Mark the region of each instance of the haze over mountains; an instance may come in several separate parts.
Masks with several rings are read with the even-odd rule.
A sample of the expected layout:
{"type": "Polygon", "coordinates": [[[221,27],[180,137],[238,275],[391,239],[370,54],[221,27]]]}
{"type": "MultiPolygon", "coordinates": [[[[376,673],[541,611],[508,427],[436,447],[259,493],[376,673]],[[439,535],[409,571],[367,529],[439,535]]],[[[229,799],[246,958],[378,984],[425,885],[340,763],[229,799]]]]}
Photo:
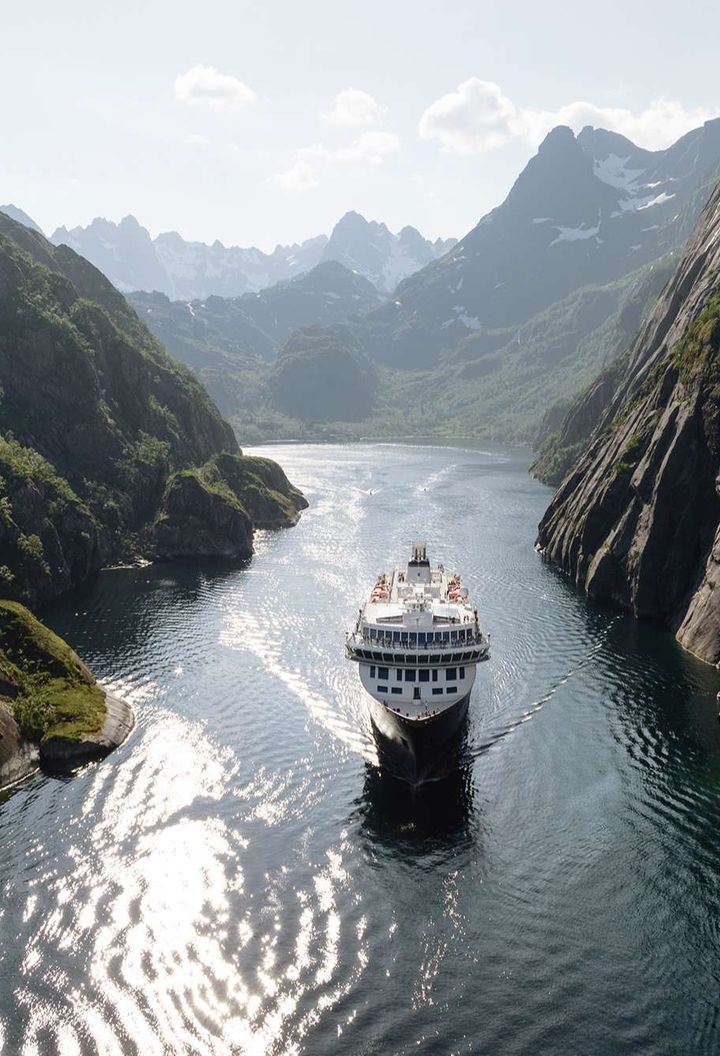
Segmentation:
{"type": "MultiPolygon", "coordinates": [[[[244,436],[255,438],[325,434],[335,401],[320,401],[330,414],[315,430],[317,401],[309,400],[304,414],[295,406],[298,421],[278,420],[270,367],[248,374],[248,351],[272,359],[279,342],[295,328],[327,321],[333,332],[318,327],[300,344],[316,383],[319,377],[311,350],[313,339],[324,354],[333,346],[339,358],[361,354],[387,371],[373,391],[371,410],[363,422],[350,427],[349,435],[467,435],[528,440],[538,435],[543,417],[558,400],[567,402],[628,346],[642,318],[673,270],[675,253],[684,242],[720,170],[720,121],[711,121],[663,151],[646,152],[615,133],[587,128],[576,136],[567,127],[554,128],[519,177],[506,199],[446,254],[400,282],[390,298],[377,305],[345,296],[353,284],[339,282],[341,272],[314,271],[304,296],[315,300],[301,311],[292,285],[260,293],[254,313],[280,319],[262,349],[239,318],[248,314],[249,302],[192,305],[192,311],[207,324],[193,329],[192,359],[184,347],[190,308],[156,305],[144,318],[174,354],[192,364],[244,436]],[[274,305],[271,313],[261,306],[266,299],[274,305]],[[329,302],[333,302],[333,319],[326,318],[329,302]],[[218,322],[225,319],[219,347],[218,322]]],[[[350,216],[338,228],[368,230],[350,216]]],[[[562,415],[553,410],[543,430],[552,429],[562,415]]],[[[297,346],[293,359],[296,376],[299,368],[297,346]]]]}
{"type": "Polygon", "coordinates": [[[87,228],[55,232],[54,240],[69,240],[127,291],[133,287],[157,292],[131,294],[131,301],[152,331],[200,376],[245,441],[303,436],[333,435],[459,435],[529,440],[554,429],[573,396],[624,350],[674,267],[674,256],[687,237],[720,171],[720,120],[712,120],[659,152],[643,150],[619,134],[586,126],[578,135],[561,125],[549,133],[500,206],[488,213],[458,244],[430,243],[411,227],[394,236],[387,227],[348,212],[330,235],[272,252],[187,243],[174,233],[152,238],[132,217],[116,225],[98,219],[87,228]],[[344,418],[337,399],[278,400],[277,370],[289,359],[281,353],[289,341],[297,394],[311,391],[301,380],[304,360],[313,386],[322,388],[321,361],[336,377],[357,375],[358,364],[374,364],[383,374],[344,418]],[[251,287],[239,296],[192,296],[193,291],[233,289],[251,287]],[[309,327],[313,329],[297,341],[293,334],[309,327]]]}
{"type": "Polygon", "coordinates": [[[711,187],[720,164],[720,119],[687,134],[667,150],[652,152],[638,148],[622,135],[587,127],[577,135],[562,125],[552,130],[518,178],[505,201],[488,215],[444,257],[398,285],[391,304],[372,318],[377,354],[388,362],[403,366],[435,363],[441,351],[454,347],[470,333],[519,325],[582,286],[612,282],[675,249],[687,237],[711,187]]]}
{"type": "Polygon", "coordinates": [[[210,245],[186,241],[176,232],[163,233],[152,239],[148,231],[131,215],[116,223],[98,217],[87,227],[59,228],[50,237],[54,244],[66,244],[95,264],[122,291],[158,291],[173,299],[195,300],[213,296],[233,297],[260,290],[308,271],[321,262],[338,261],[367,278],[381,291],[391,293],[398,282],[443,254],[455,243],[454,239],[430,241],[409,225],[394,235],[384,224],[368,220],[354,212],[349,212],[337,223],[329,237],[321,235],[298,244],[278,246],[270,255],[256,248],[225,247],[219,240],[210,245]]]}

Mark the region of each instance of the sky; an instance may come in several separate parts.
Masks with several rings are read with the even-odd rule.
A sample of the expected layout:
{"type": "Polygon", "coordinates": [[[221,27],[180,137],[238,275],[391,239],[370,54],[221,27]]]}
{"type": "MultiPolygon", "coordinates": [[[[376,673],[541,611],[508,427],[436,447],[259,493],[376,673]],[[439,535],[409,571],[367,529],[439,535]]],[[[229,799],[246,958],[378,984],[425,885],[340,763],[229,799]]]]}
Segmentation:
{"type": "Polygon", "coordinates": [[[396,230],[410,223],[428,237],[461,236],[502,199],[548,129],[559,123],[615,128],[646,148],[661,149],[720,111],[716,50],[720,29],[720,5],[702,0],[655,0],[652,6],[605,0],[602,4],[575,2],[428,0],[202,0],[126,0],[121,4],[105,0],[3,0],[0,45],[0,201],[23,207],[47,232],[90,222],[96,215],[117,221],[130,212],[153,234],[176,229],[186,238],[270,249],[328,231],[351,208],[396,230]]]}

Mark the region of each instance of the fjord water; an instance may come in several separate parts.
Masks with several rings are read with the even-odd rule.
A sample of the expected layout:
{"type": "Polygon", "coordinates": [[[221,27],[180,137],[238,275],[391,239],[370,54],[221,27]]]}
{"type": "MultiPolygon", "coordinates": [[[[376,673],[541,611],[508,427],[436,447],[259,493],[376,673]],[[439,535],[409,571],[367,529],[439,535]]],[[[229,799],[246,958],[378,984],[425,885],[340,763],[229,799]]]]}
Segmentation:
{"type": "Polygon", "coordinates": [[[256,556],[246,565],[162,566],[104,573],[90,590],[66,599],[47,615],[106,682],[134,704],[138,722],[131,739],[109,759],[65,780],[36,776],[0,801],[0,1050],[9,1054],[410,1054],[711,1054],[720,1048],[720,938],[718,911],[720,844],[720,740],[716,717],[717,672],[681,652],[670,635],[591,604],[535,555],[532,540],[550,491],[528,477],[526,453],[497,449],[361,445],[276,447],[271,452],[312,502],[297,529],[259,535],[256,556]],[[415,535],[427,538],[432,557],[463,573],[492,639],[492,661],[479,669],[460,768],[450,781],[415,793],[377,774],[374,745],[355,668],[343,656],[343,632],[378,570],[401,557],[415,535]]]}

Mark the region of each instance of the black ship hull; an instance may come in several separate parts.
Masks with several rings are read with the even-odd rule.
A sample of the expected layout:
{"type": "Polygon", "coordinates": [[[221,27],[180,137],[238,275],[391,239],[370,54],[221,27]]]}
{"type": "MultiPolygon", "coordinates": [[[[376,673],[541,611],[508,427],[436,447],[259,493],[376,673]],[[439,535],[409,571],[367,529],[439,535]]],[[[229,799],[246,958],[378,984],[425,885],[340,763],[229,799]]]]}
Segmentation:
{"type": "Polygon", "coordinates": [[[371,697],[370,713],[380,766],[396,777],[414,784],[442,779],[456,767],[459,750],[465,730],[470,695],[469,693],[450,708],[440,713],[423,720],[411,720],[394,713],[371,697]]]}

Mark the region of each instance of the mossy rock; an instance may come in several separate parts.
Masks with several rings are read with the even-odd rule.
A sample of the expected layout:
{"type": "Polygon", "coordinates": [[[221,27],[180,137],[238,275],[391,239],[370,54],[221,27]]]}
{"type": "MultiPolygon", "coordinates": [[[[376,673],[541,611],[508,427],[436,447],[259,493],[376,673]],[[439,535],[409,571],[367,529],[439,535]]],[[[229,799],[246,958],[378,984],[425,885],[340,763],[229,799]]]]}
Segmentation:
{"type": "Polygon", "coordinates": [[[78,742],[100,735],[106,716],[105,694],[89,670],[66,643],[37,619],[20,603],[4,600],[0,604],[0,694],[11,711],[25,739],[37,743],[58,739],[69,742],[78,742]]]}

